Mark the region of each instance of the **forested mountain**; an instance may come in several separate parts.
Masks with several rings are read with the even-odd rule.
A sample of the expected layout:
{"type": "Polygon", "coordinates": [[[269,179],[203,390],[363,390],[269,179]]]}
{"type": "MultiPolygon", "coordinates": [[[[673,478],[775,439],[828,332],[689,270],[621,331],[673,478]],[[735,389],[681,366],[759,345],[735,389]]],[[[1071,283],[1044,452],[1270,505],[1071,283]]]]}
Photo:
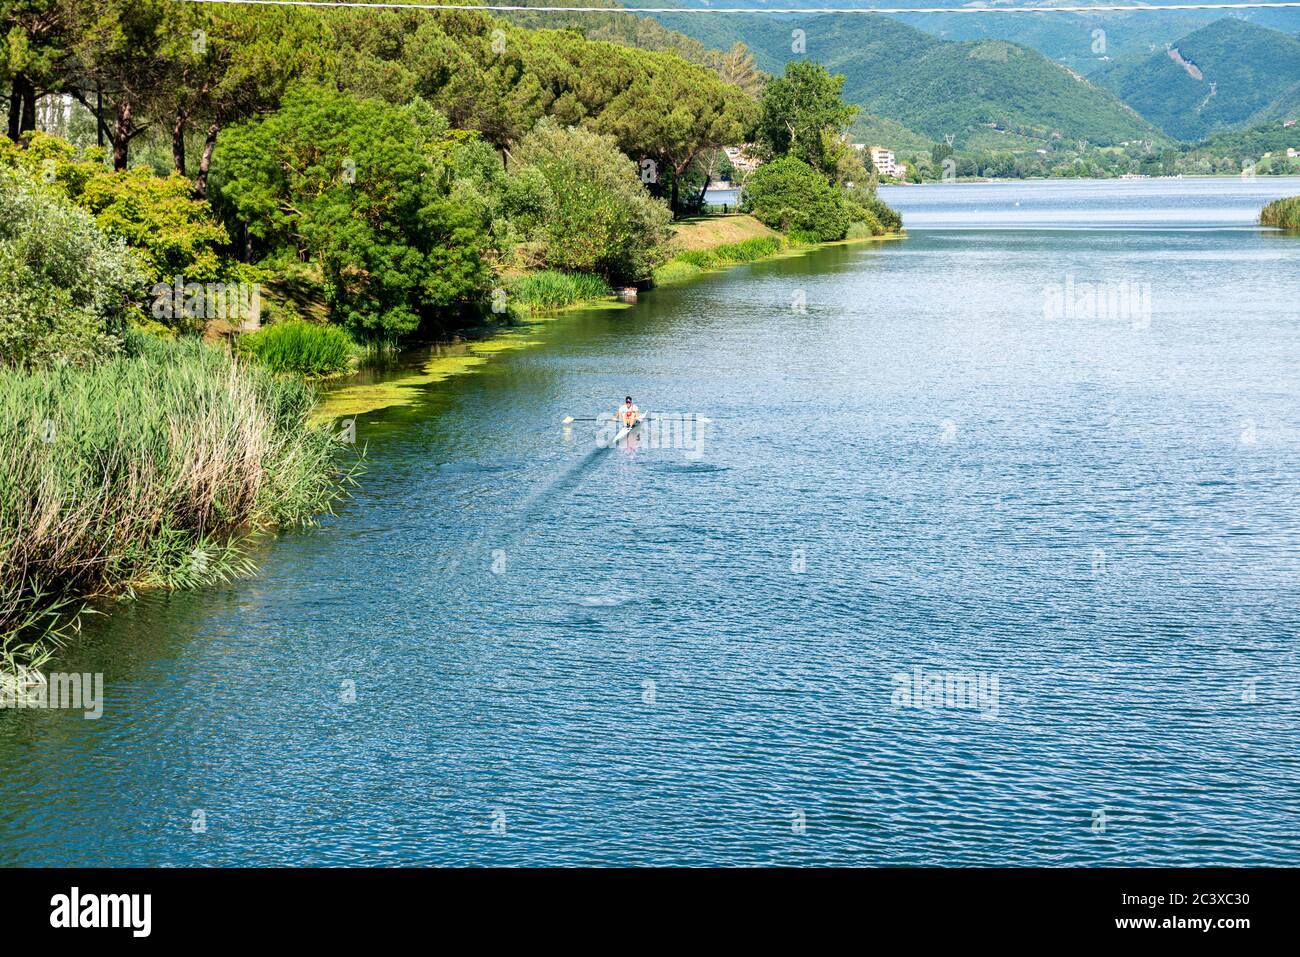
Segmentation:
{"type": "Polygon", "coordinates": [[[951,134],[958,146],[975,138],[1005,137],[1004,149],[1023,150],[1057,139],[1106,144],[1138,139],[1163,140],[1161,133],[1108,92],[1033,50],[1001,40],[946,42],[892,19],[873,15],[831,15],[801,19],[735,16],[665,15],[660,19],[673,30],[696,37],[709,46],[724,46],[741,39],[752,49],[759,67],[772,72],[789,59],[810,58],[845,76],[844,96],[868,113],[894,121],[938,141],[951,134]],[[800,36],[792,31],[802,30],[803,52],[798,52],[800,36]]]}
{"type": "MultiPolygon", "coordinates": [[[[894,18],[945,40],[1002,39],[1028,46],[1085,74],[1115,60],[1151,53],[1222,16],[1220,12],[1195,10],[1146,10],[1132,13],[1102,12],[1095,13],[1005,14],[982,15],[967,13],[890,14],[894,18]],[[1104,30],[1104,40],[1096,35],[1096,30],[1104,30]]],[[[1234,16],[1293,35],[1300,32],[1300,10],[1294,9],[1236,10],[1234,16]]],[[[623,6],[677,6],[703,8],[731,5],[709,0],[625,0],[623,6]]],[[[1065,5],[1107,5],[1107,0],[1018,0],[1016,5],[1048,8],[1065,5]]],[[[934,0],[892,0],[887,4],[874,4],[894,8],[935,7],[934,0]]],[[[827,6],[824,0],[782,0],[782,9],[819,8],[827,6]]],[[[834,6],[872,6],[867,0],[834,6]]],[[[700,37],[709,30],[708,24],[699,24],[700,32],[691,34],[700,37]]],[[[1146,0],[1156,6],[1180,0],[1146,0]]],[[[722,17],[698,17],[704,21],[716,21],[722,17]]],[[[984,4],[955,4],[951,6],[980,6],[984,4]]]]}
{"type": "Polygon", "coordinates": [[[1141,56],[1163,49],[1165,45],[1216,19],[1215,13],[1208,11],[1173,11],[1166,13],[1145,11],[1137,13],[1072,13],[975,16],[967,14],[924,14],[899,16],[904,22],[946,40],[1003,39],[1025,45],[1084,74],[1089,74],[1119,59],[1141,56]]]}
{"type": "Polygon", "coordinates": [[[1094,75],[1096,82],[1116,93],[1147,119],[1172,136],[1186,140],[1201,139],[1218,132],[1240,129],[1300,114],[1300,40],[1292,36],[1235,18],[1224,18],[1191,33],[1164,49],[1132,61],[1119,63],[1094,75]]]}

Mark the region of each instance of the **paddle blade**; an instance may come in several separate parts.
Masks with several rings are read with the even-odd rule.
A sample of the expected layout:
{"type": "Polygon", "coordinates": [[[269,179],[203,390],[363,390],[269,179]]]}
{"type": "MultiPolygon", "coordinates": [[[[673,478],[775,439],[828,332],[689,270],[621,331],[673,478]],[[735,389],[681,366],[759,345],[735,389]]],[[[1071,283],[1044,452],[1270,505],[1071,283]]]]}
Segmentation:
{"type": "Polygon", "coordinates": [[[562,424],[568,425],[575,421],[573,416],[567,416],[562,420],[562,424]]]}

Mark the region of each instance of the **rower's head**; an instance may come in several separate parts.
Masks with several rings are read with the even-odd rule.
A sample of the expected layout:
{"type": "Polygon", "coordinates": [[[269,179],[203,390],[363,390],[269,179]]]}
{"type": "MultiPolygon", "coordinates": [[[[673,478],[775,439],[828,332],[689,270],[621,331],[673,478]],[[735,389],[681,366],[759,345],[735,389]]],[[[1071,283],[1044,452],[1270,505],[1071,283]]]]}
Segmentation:
{"type": "Polygon", "coordinates": [[[631,396],[630,395],[625,397],[625,403],[629,405],[632,404],[633,400],[631,396]]]}

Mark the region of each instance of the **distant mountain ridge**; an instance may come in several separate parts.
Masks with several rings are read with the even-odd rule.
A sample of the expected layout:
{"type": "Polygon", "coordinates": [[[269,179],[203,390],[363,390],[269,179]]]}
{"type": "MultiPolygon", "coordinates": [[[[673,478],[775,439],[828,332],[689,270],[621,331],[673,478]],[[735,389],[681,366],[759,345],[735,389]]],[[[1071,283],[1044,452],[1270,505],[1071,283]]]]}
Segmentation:
{"type": "Polygon", "coordinates": [[[1183,140],[1200,140],[1217,133],[1257,126],[1268,121],[1300,115],[1300,38],[1235,18],[1223,18],[1172,42],[1168,49],[1116,64],[1093,75],[1096,82],[1109,89],[1166,133],[1183,140]]]}
{"type": "Polygon", "coordinates": [[[1007,148],[1031,149],[1034,142],[1061,139],[1104,145],[1133,140],[1165,141],[1161,132],[1109,92],[1036,51],[1004,40],[943,41],[892,18],[874,15],[829,15],[795,19],[766,16],[710,16],[662,14],[657,16],[667,27],[719,48],[741,39],[750,47],[760,68],[779,73],[786,61],[806,56],[845,76],[844,98],[871,114],[898,122],[936,141],[952,136],[957,146],[977,135],[1000,134],[1008,137],[1007,148]]]}

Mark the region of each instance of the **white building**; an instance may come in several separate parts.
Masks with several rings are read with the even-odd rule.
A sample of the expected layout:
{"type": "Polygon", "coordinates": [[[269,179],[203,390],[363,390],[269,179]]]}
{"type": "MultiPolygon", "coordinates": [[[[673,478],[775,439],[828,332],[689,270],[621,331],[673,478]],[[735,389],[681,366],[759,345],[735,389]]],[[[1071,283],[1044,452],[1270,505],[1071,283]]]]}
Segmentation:
{"type": "Polygon", "coordinates": [[[879,146],[870,146],[868,152],[872,165],[880,175],[898,177],[904,175],[905,170],[896,164],[894,152],[879,146]]]}

